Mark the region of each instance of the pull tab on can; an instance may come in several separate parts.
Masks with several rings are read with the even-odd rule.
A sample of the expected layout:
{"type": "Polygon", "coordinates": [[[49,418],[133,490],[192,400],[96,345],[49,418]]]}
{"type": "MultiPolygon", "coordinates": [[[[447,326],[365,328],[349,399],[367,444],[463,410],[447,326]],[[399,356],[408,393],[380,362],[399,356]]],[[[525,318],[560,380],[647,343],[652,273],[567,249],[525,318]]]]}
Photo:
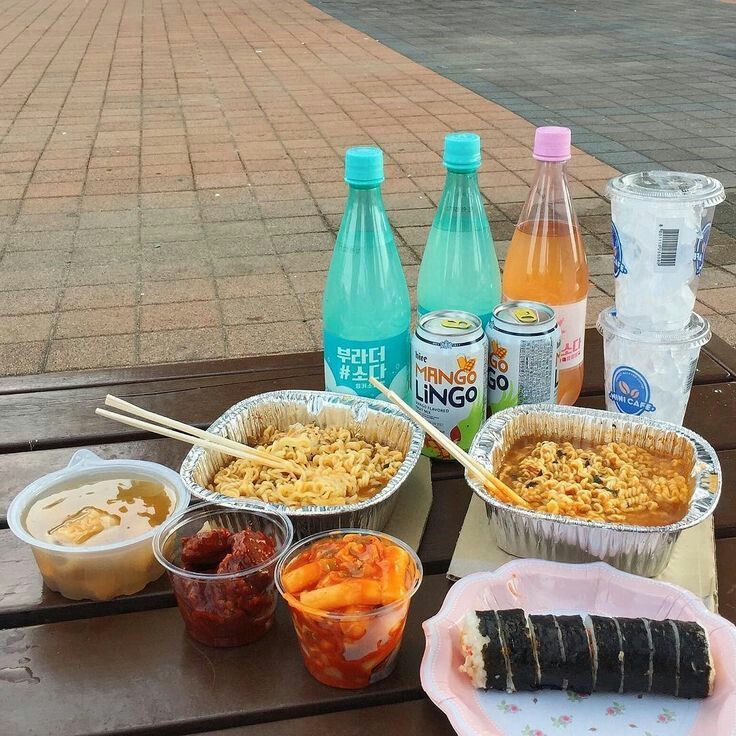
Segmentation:
{"type": "Polygon", "coordinates": [[[451,319],[447,318],[440,322],[441,326],[445,327],[449,329],[466,331],[472,326],[469,321],[461,319],[451,319]]]}
{"type": "Polygon", "coordinates": [[[539,320],[539,316],[537,311],[529,307],[518,307],[513,310],[512,314],[517,321],[522,324],[536,324],[539,320]]]}

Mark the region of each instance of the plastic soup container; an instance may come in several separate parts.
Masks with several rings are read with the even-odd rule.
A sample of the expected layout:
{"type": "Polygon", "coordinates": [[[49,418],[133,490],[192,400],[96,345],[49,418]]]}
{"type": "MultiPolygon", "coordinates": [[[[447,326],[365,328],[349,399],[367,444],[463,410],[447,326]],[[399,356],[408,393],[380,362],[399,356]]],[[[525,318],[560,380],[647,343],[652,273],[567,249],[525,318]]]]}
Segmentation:
{"type": "Polygon", "coordinates": [[[212,647],[232,647],[245,645],[263,636],[272,627],[277,598],[274,582],[275,565],[288,548],[293,538],[293,527],[288,517],[277,511],[262,511],[255,508],[227,509],[208,502],[192,507],[160,528],[154,540],[154,551],[158,560],[167,570],[187,633],[194,640],[212,647]],[[199,565],[188,564],[198,556],[199,565]],[[191,547],[194,537],[197,547],[191,547]]]}
{"type": "Polygon", "coordinates": [[[405,626],[411,598],[419,587],[423,576],[421,562],[413,550],[401,541],[387,534],[363,530],[343,529],[308,537],[292,548],[279,564],[276,575],[279,591],[288,603],[305,664],[310,674],[323,684],[344,689],[359,689],[388,677],[394,669],[405,626]],[[299,569],[311,583],[309,593],[328,597],[340,588],[347,589],[347,599],[337,600],[332,611],[306,605],[300,598],[306,598],[304,593],[290,593],[287,589],[294,589],[288,576],[299,569]],[[388,585],[400,593],[389,603],[381,605],[381,595],[387,595],[386,578],[380,583],[377,579],[399,569],[401,581],[399,587],[388,585]],[[373,600],[364,600],[363,592],[352,594],[364,584],[375,589],[373,600]],[[376,538],[384,551],[379,559],[375,554],[376,538]],[[395,554],[386,551],[392,548],[401,550],[395,554]],[[396,567],[392,567],[399,558],[403,562],[396,567]],[[310,563],[310,551],[316,554],[310,563]]]}
{"type": "Polygon", "coordinates": [[[31,546],[46,586],[70,599],[108,600],[118,596],[136,593],[164,572],[153,555],[152,542],[156,527],[142,535],[111,544],[75,546],[42,541],[29,533],[26,523],[29,509],[39,500],[69,488],[79,487],[107,479],[123,479],[150,481],[163,485],[172,496],[170,515],[178,513],[188,505],[190,497],[177,472],[152,462],[129,460],[104,460],[88,450],[79,450],[74,455],[66,468],[42,477],[21,491],[11,503],[8,512],[8,524],[16,536],[31,546]]]}
{"type": "Polygon", "coordinates": [[[650,171],[624,175],[611,180],[607,188],[611,203],[616,307],[619,319],[634,327],[645,330],[673,330],[686,328],[695,304],[699,275],[704,265],[706,248],[716,205],[725,199],[723,184],[710,177],[682,172],[650,171]]]}
{"type": "Polygon", "coordinates": [[[632,415],[641,415],[681,425],[684,417],[701,349],[712,336],[708,321],[693,312],[686,328],[680,330],[660,332],[638,330],[630,327],[618,318],[615,308],[608,308],[599,315],[597,327],[604,340],[606,410],[632,415]]]}

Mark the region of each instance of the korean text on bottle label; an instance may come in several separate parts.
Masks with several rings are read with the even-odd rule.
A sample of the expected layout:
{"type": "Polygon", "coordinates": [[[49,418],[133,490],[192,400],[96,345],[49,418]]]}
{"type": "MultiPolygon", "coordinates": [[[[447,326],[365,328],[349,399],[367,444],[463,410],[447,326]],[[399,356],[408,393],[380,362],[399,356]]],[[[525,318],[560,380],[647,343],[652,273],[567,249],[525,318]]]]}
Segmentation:
{"type": "Polygon", "coordinates": [[[576,367],[583,362],[586,309],[587,298],[571,304],[553,306],[561,332],[561,343],[559,369],[564,370],[576,367]]]}
{"type": "Polygon", "coordinates": [[[406,395],[408,388],[409,336],[407,331],[383,340],[359,341],[346,339],[329,332],[324,332],[325,380],[327,390],[376,398],[380,392],[369,383],[369,377],[375,378],[402,396],[406,395]]]}

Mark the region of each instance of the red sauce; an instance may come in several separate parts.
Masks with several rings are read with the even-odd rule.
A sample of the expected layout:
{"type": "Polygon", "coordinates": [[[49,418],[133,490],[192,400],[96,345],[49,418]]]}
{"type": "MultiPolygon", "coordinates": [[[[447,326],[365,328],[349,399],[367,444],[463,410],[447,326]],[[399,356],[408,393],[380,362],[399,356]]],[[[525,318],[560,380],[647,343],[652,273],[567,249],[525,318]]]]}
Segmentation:
{"type": "Polygon", "coordinates": [[[281,584],[288,602],[307,668],[316,679],[330,686],[344,688],[361,688],[386,676],[393,668],[404,629],[409,603],[409,592],[415,584],[418,573],[415,563],[405,550],[380,536],[368,534],[347,534],[319,540],[305,549],[287,564],[281,576],[281,584]]]}
{"type": "Polygon", "coordinates": [[[182,543],[181,564],[184,570],[214,575],[206,579],[172,575],[172,583],[179,607],[189,635],[194,639],[209,646],[224,647],[238,646],[257,640],[271,627],[276,603],[276,594],[273,578],[273,564],[247,575],[219,578],[215,576],[245,571],[273,559],[275,552],[275,541],[263,532],[246,529],[233,534],[222,527],[198,533],[195,537],[185,538],[182,543]]]}

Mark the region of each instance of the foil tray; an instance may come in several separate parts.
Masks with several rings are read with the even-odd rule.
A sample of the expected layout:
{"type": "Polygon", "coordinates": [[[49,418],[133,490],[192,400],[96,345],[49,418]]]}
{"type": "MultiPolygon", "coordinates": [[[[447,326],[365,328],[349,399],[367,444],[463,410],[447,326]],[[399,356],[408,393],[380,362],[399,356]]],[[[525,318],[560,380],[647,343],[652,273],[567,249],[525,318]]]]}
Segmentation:
{"type": "Polygon", "coordinates": [[[236,498],[208,490],[207,486],[218,470],[233,459],[221,453],[194,447],[185,457],[180,470],[182,480],[193,496],[231,508],[253,507],[278,509],[286,514],[293,523],[295,540],[318,532],[341,528],[362,528],[382,531],[394,510],[398,490],[418,461],[424,441],[424,432],[392,404],[380,400],[319,391],[297,390],[283,390],[253,396],[231,407],[208,428],[210,432],[249,444],[270,424],[282,430],[292,423],[315,423],[321,427],[342,426],[359,433],[369,442],[379,442],[405,453],[404,461],[385,487],[372,497],[359,503],[340,506],[320,506],[312,505],[295,508],[247,497],[236,498]]]}
{"type": "Polygon", "coordinates": [[[505,503],[488,493],[480,482],[466,472],[466,482],[483,501],[499,547],[512,555],[566,562],[586,562],[601,560],[627,572],[649,577],[659,574],[668,564],[674,544],[682,530],[696,525],[712,514],[719,500],[722,482],[720,465],[714,448],[697,434],[687,429],[665,422],[593,409],[542,404],[512,407],[495,414],[478,431],[469,452],[493,472],[498,470],[507,452],[518,439],[531,435],[551,440],[599,444],[615,441],[633,444],[648,450],[692,460],[693,493],[686,516],[677,523],[661,526],[645,526],[597,522],[525,509],[505,503]]]}

